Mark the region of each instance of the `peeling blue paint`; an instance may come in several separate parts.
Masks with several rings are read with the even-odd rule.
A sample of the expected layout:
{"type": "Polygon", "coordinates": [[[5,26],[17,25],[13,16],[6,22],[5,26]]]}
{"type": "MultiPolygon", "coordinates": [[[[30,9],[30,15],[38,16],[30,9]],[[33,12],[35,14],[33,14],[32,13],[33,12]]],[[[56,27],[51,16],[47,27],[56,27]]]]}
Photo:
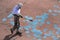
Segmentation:
{"type": "Polygon", "coordinates": [[[35,29],[30,30],[35,34],[40,35],[42,35],[42,31],[35,29]]]}
{"type": "Polygon", "coordinates": [[[56,29],[58,29],[58,25],[56,24],[55,24],[52,26],[56,29]]]}
{"type": "Polygon", "coordinates": [[[44,34],[43,38],[46,39],[47,38],[47,34],[44,34]]]}
{"type": "Polygon", "coordinates": [[[54,8],[59,8],[59,6],[57,5],[53,5],[54,8]]]}
{"type": "Polygon", "coordinates": [[[25,16],[26,20],[32,20],[33,18],[29,16],[25,16]]]}
{"type": "Polygon", "coordinates": [[[30,32],[29,30],[24,32],[27,34],[31,33],[30,32]]]}
{"type": "Polygon", "coordinates": [[[50,9],[47,11],[50,13],[54,12],[50,9]]]}
{"type": "Polygon", "coordinates": [[[43,32],[47,32],[48,28],[44,28],[43,32]]]}
{"type": "Polygon", "coordinates": [[[52,16],[58,16],[58,14],[54,14],[53,12],[52,16]]]}
{"type": "Polygon", "coordinates": [[[32,35],[36,38],[40,38],[40,36],[36,34],[34,34],[32,35]]]}
{"type": "Polygon", "coordinates": [[[58,40],[58,38],[54,35],[53,37],[52,35],[53,40],[58,40]]]}
{"type": "Polygon", "coordinates": [[[13,25],[14,25],[14,21],[10,21],[10,24],[13,25]]]}
{"type": "Polygon", "coordinates": [[[50,24],[52,22],[48,21],[47,20],[46,24],[50,24]]]}
{"type": "Polygon", "coordinates": [[[60,33],[60,31],[56,31],[56,34],[59,35],[60,33]]]}
{"type": "Polygon", "coordinates": [[[7,19],[5,18],[3,18],[2,21],[3,22],[7,21],[7,19]]]}
{"type": "Polygon", "coordinates": [[[31,28],[31,26],[24,26],[25,31],[26,30],[30,30],[28,29],[31,28]]]}
{"type": "Polygon", "coordinates": [[[9,19],[13,17],[13,14],[9,14],[7,17],[8,19],[9,17],[9,19]]]}

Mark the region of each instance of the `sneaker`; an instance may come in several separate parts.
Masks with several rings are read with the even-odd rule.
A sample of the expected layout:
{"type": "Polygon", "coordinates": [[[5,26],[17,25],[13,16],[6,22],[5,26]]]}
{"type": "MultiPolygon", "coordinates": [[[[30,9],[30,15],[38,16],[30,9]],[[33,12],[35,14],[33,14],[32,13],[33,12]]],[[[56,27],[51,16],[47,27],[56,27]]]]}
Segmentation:
{"type": "Polygon", "coordinates": [[[22,33],[20,32],[16,32],[16,34],[19,34],[17,35],[22,36],[22,33]]]}

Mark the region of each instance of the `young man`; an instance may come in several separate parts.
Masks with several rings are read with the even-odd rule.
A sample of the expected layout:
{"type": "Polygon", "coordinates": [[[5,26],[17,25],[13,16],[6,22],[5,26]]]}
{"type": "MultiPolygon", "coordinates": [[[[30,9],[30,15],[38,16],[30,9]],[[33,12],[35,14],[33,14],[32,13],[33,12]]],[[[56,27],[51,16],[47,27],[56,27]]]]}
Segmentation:
{"type": "Polygon", "coordinates": [[[17,29],[16,33],[19,32],[20,23],[19,20],[20,17],[23,18],[20,12],[21,8],[23,5],[24,4],[20,3],[18,4],[13,8],[12,13],[14,17],[14,25],[12,29],[11,27],[11,34],[12,32],[12,35],[16,28],[16,31],[17,29]]]}

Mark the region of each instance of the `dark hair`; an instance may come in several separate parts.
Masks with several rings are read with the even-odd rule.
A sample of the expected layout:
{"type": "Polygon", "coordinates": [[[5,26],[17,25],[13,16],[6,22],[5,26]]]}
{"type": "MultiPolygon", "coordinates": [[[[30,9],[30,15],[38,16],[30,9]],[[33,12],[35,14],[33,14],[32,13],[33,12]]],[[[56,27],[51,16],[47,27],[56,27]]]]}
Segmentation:
{"type": "Polygon", "coordinates": [[[22,8],[21,7],[20,5],[16,5],[18,6],[17,9],[17,10],[22,8]]]}

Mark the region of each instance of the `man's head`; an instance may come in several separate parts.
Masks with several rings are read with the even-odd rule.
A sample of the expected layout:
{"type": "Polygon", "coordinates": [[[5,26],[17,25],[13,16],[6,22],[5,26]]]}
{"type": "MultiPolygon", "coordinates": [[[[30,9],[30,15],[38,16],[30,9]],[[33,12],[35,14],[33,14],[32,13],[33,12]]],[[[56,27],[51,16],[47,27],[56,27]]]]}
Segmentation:
{"type": "Polygon", "coordinates": [[[23,3],[18,3],[18,6],[21,8],[23,5],[23,3]]]}

